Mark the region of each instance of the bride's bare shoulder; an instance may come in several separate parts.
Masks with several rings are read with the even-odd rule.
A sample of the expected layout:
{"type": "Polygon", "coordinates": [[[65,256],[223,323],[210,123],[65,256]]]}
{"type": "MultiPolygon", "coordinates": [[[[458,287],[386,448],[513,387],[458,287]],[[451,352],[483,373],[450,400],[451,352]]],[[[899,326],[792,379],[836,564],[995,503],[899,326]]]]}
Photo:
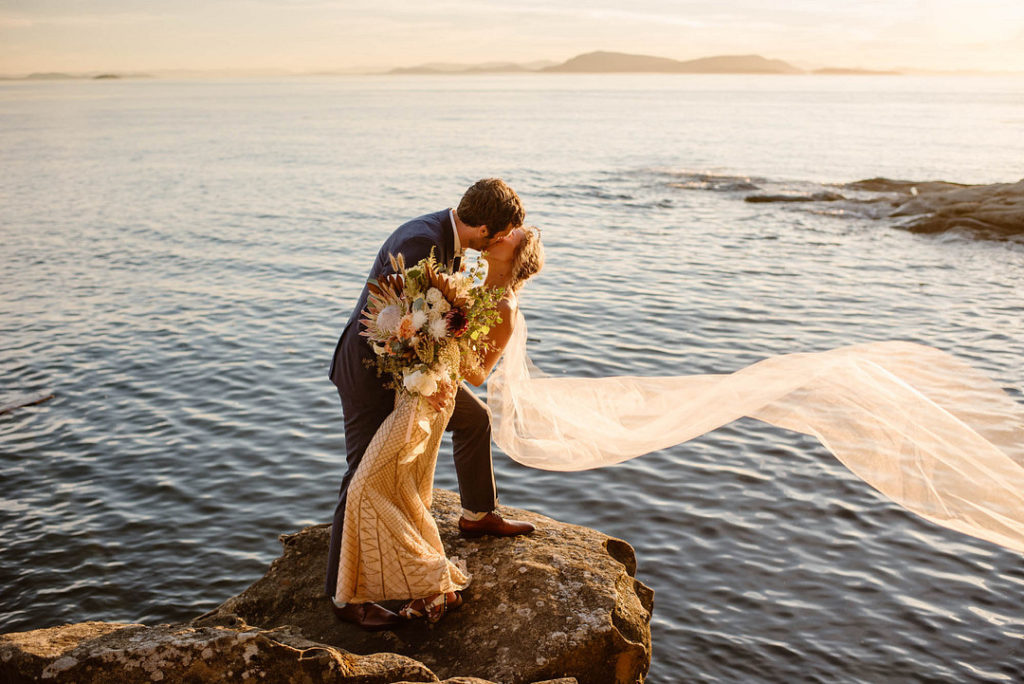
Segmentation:
{"type": "Polygon", "coordinates": [[[518,310],[518,303],[515,296],[512,295],[501,298],[497,305],[497,310],[501,318],[502,322],[510,328],[515,324],[515,320],[518,310]]]}
{"type": "Polygon", "coordinates": [[[497,362],[510,338],[517,318],[518,306],[514,296],[508,297],[502,297],[497,303],[496,307],[500,320],[489,332],[487,336],[488,343],[480,361],[479,366],[465,372],[465,379],[475,386],[480,386],[497,362]]]}

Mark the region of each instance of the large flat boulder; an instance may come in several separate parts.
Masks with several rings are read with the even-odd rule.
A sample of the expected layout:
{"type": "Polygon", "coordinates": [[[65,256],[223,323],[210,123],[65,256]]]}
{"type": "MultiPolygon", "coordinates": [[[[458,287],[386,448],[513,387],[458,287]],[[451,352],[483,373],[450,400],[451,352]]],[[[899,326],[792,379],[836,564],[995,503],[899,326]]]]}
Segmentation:
{"type": "Polygon", "coordinates": [[[502,514],[532,521],[538,529],[528,537],[466,540],[457,535],[458,496],[435,489],[434,511],[448,554],[463,561],[474,578],[465,605],[435,626],[416,620],[396,632],[370,634],[335,619],[322,588],[330,526],[319,525],[280,538],[285,549],[263,578],[213,611],[186,624],[149,626],[136,624],[92,622],[0,635],[0,684],[39,681],[82,684],[154,682],[217,683],[259,681],[293,684],[380,684],[445,681],[449,684],[582,684],[612,682],[631,684],[644,680],[651,658],[650,627],[653,592],[635,579],[636,559],[629,544],[583,527],[564,524],[530,512],[503,508],[502,514]]]}
{"type": "Polygon", "coordinates": [[[434,626],[417,620],[394,632],[369,633],[335,619],[323,585],[330,526],[321,524],[281,538],[284,550],[261,579],[214,610],[192,622],[195,627],[255,625],[267,630],[285,626],[308,640],[357,654],[393,652],[422,662],[441,678],[475,677],[507,684],[529,683],[571,676],[582,684],[614,683],[633,684],[645,677],[651,658],[650,624],[653,592],[636,579],[636,558],[629,544],[584,527],[566,524],[528,511],[501,508],[502,515],[532,521],[538,528],[530,536],[465,540],[458,536],[457,521],[461,511],[457,494],[435,489],[433,509],[448,555],[465,563],[474,580],[464,594],[467,603],[434,626]]]}
{"type": "Polygon", "coordinates": [[[287,628],[269,631],[240,624],[233,628],[175,625],[147,626],[136,624],[87,622],[46,629],[0,635],[0,682],[44,682],[84,684],[150,684],[154,682],[209,684],[235,684],[245,681],[304,684],[390,684],[397,681],[434,682],[438,679],[423,663],[392,653],[357,655],[307,640],[287,628]]]}

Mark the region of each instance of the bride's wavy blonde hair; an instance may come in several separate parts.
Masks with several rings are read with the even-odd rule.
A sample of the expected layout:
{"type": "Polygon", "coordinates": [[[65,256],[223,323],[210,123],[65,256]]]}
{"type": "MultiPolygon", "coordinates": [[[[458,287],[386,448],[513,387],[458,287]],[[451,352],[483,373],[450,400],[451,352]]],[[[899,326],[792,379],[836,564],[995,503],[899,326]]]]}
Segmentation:
{"type": "Polygon", "coordinates": [[[512,260],[511,277],[508,288],[513,291],[518,291],[527,280],[541,270],[544,264],[544,251],[540,235],[540,229],[535,226],[523,227],[525,236],[518,246],[512,260]]]}

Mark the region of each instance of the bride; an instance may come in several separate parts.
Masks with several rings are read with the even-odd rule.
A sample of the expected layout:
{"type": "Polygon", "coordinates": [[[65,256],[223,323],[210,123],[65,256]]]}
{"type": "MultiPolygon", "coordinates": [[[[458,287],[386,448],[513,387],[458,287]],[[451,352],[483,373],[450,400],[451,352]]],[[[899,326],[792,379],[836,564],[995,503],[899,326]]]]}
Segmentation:
{"type": "MultiPolygon", "coordinates": [[[[462,605],[461,591],[471,582],[467,572],[446,557],[435,522],[430,512],[434,471],[440,440],[454,407],[454,392],[448,392],[443,398],[400,400],[374,436],[349,486],[335,598],[336,605],[399,599],[408,600],[398,614],[409,619],[423,617],[435,623],[449,611],[462,605]],[[421,400],[431,407],[425,410],[421,400]]],[[[491,245],[484,254],[488,266],[485,286],[505,289],[497,308],[502,320],[488,333],[489,348],[478,364],[467,364],[465,378],[475,385],[480,386],[497,362],[520,319],[516,293],[543,265],[543,250],[537,228],[513,229],[506,237],[491,245]]]]}

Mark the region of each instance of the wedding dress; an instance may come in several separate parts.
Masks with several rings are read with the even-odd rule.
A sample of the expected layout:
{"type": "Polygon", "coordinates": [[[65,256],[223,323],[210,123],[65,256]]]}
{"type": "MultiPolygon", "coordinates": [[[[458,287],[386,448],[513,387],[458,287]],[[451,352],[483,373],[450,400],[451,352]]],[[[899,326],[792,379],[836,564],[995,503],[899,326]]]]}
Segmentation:
{"type": "Polygon", "coordinates": [[[493,416],[493,439],[512,459],[530,467],[559,471],[574,471],[609,465],[690,440],[744,416],[817,437],[828,450],[864,481],[904,507],[933,522],[1024,553],[1024,408],[985,376],[954,357],[936,349],[907,342],[866,343],[823,352],[774,356],[728,375],[582,378],[549,377],[534,366],[526,354],[526,322],[520,314],[500,364],[488,382],[488,404],[493,416]]]}
{"type": "Polygon", "coordinates": [[[435,464],[443,432],[454,408],[454,401],[445,411],[437,412],[420,396],[398,391],[394,409],[374,435],[349,485],[335,598],[338,603],[363,603],[373,601],[420,598],[467,588],[470,577],[446,557],[436,524],[430,512],[435,464]]]}

